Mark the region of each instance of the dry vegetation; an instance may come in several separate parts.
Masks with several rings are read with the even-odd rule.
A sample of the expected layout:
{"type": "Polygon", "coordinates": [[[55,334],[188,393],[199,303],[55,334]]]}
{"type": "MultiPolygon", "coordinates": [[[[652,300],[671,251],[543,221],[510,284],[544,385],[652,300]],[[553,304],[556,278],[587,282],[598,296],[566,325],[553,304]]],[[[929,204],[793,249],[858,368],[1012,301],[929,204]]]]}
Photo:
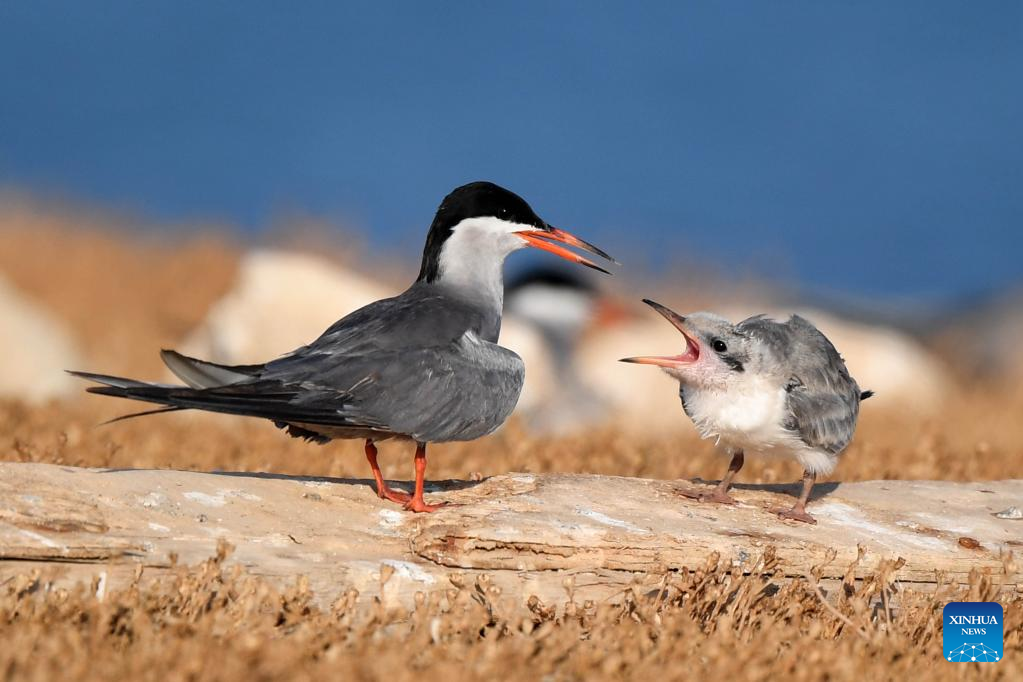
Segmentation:
{"type": "MultiPolygon", "coordinates": [[[[564,604],[534,604],[528,619],[486,585],[456,585],[409,613],[386,613],[351,594],[328,610],[315,609],[299,576],[286,593],[223,565],[223,554],[199,566],[179,568],[174,581],[150,582],[143,575],[131,589],[97,597],[96,584],[71,592],[50,590],[30,574],[0,585],[0,676],[10,679],[151,678],[155,679],[390,678],[589,679],[593,678],[888,679],[997,677],[1023,680],[1023,602],[1018,595],[1000,595],[1006,606],[1006,657],[1000,664],[948,664],[940,659],[941,607],[954,596],[949,586],[930,596],[900,592],[881,565],[875,580],[848,587],[827,605],[810,581],[772,583],[770,555],[747,577],[715,564],[663,576],[663,588],[652,594],[627,592],[618,605],[575,603],[568,584],[564,604]]],[[[20,209],[0,214],[0,272],[70,322],[95,370],[160,377],[157,348],[174,345],[230,283],[237,252],[229,241],[196,236],[174,243],[162,238],[130,238],[106,227],[105,218],[86,218],[71,230],[59,219],[20,209]]],[[[364,477],[364,460],[357,442],[317,446],[293,440],[262,422],[208,416],[170,415],[97,428],[97,423],[127,411],[114,400],[87,398],[33,408],[14,401],[0,402],[0,452],[5,459],[79,465],[273,471],[294,474],[364,477]]],[[[866,411],[857,439],[834,476],[846,480],[878,478],[993,479],[1023,476],[1023,391],[968,385],[941,420],[920,421],[866,411]]],[[[533,438],[514,425],[483,441],[434,448],[430,475],[438,478],[517,471],[579,471],[659,478],[716,477],[723,463],[686,428],[672,439],[633,440],[613,431],[549,440],[533,438]],[[700,453],[681,462],[677,452],[700,453]]],[[[795,478],[799,473],[789,465],[769,462],[751,464],[741,480],[764,483],[795,478]]],[[[411,455],[398,445],[384,445],[385,474],[406,478],[411,472],[411,455]]],[[[990,599],[994,592],[985,578],[976,576],[963,599],[990,599]]]]}
{"type": "Polygon", "coordinates": [[[996,596],[988,580],[976,577],[965,594],[942,586],[935,595],[897,594],[883,565],[874,580],[846,583],[833,607],[821,598],[812,577],[778,586],[771,580],[772,558],[767,555],[749,576],[712,564],[665,576],[659,589],[647,594],[625,591],[619,604],[577,603],[567,585],[564,605],[533,603],[528,617],[482,581],[471,585],[453,583],[447,594],[424,600],[410,613],[357,608],[358,594],[348,593],[327,610],[315,609],[301,579],[284,593],[222,565],[226,547],[219,556],[191,569],[181,569],[174,579],[95,598],[97,585],[46,593],[32,576],[23,576],[0,588],[0,668],[9,678],[50,679],[391,679],[621,679],[949,679],[974,678],[1019,679],[1023,672],[1023,609],[1017,601],[1005,610],[1006,656],[999,664],[950,664],[940,660],[941,607],[951,599],[988,600],[996,596]]]}

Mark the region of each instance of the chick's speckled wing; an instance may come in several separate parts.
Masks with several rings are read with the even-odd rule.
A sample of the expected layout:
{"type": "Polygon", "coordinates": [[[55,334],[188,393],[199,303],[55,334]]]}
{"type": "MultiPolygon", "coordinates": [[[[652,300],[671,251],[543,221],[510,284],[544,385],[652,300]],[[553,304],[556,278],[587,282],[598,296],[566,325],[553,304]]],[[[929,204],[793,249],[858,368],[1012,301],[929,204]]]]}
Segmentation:
{"type": "Polygon", "coordinates": [[[523,364],[517,354],[480,338],[478,312],[471,306],[436,292],[415,288],[398,297],[375,302],[343,318],[312,343],[268,364],[259,379],[302,388],[292,404],[315,411],[333,405],[344,417],[344,426],[363,426],[431,442],[474,439],[493,431],[509,416],[518,399],[524,376],[523,364]]]}
{"type": "Polygon", "coordinates": [[[849,373],[841,356],[827,338],[813,324],[795,314],[784,324],[760,316],[739,322],[738,329],[765,344],[768,349],[766,362],[773,365],[787,392],[786,405],[788,413],[784,426],[798,435],[807,446],[835,455],[841,453],[852,439],[858,416],[860,397],[860,389],[849,373]]]}

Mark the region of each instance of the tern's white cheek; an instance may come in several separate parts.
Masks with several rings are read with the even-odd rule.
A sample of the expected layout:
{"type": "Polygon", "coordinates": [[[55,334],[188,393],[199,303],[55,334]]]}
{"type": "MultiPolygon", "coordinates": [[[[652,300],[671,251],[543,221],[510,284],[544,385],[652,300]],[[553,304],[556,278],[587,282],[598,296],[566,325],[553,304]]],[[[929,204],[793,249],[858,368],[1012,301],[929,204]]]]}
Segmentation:
{"type": "Polygon", "coordinates": [[[473,218],[464,220],[455,226],[442,247],[439,259],[439,276],[440,280],[499,303],[503,295],[502,272],[503,261],[508,254],[525,246],[525,242],[515,232],[529,227],[495,218],[473,218]]]}
{"type": "Polygon", "coordinates": [[[492,269],[501,265],[508,254],[526,245],[523,239],[515,233],[530,227],[494,218],[474,218],[463,220],[452,228],[451,234],[443,245],[440,256],[440,268],[442,275],[447,274],[457,277],[464,270],[492,269]]]}

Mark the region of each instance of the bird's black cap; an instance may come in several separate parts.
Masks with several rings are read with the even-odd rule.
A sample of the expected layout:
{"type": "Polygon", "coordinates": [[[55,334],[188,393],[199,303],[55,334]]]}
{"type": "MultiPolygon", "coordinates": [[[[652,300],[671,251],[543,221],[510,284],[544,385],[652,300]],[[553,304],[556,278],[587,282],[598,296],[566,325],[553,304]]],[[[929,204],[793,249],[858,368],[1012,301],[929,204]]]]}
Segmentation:
{"type": "Polygon", "coordinates": [[[492,217],[533,227],[542,230],[550,229],[548,224],[537,215],[525,200],[516,194],[491,182],[477,181],[458,187],[446,196],[439,206],[427,237],[418,281],[434,281],[438,274],[440,252],[444,243],[450,236],[454,227],[464,220],[473,218],[492,217]]]}

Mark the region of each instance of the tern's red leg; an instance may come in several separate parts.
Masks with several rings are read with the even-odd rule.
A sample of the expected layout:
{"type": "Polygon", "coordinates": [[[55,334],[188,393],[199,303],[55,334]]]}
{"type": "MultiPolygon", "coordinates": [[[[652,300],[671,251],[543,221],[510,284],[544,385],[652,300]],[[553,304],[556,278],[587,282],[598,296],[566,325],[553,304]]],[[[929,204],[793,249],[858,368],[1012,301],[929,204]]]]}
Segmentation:
{"type": "Polygon", "coordinates": [[[805,508],[815,482],[816,474],[805,470],[802,480],[802,491],[800,497],[791,509],[778,509],[773,511],[781,518],[804,522],[812,524],[817,524],[816,519],[806,512],[805,508]]]}
{"type": "Polygon", "coordinates": [[[743,451],[737,451],[733,456],[726,474],[715,489],[711,493],[703,490],[688,489],[679,491],[681,495],[704,502],[711,502],[734,505],[738,502],[727,493],[735,477],[744,465],[744,455],[743,451]]]}
{"type": "Polygon", "coordinates": [[[415,512],[432,512],[444,506],[445,503],[433,505],[426,504],[424,500],[424,490],[426,463],[426,445],[423,443],[417,443],[417,448],[415,454],[415,484],[414,493],[411,499],[403,506],[407,510],[415,512]]]}
{"type": "Polygon", "coordinates": [[[377,462],[377,449],[372,440],[367,439],[365,445],[365,453],[371,467],[376,486],[377,495],[382,499],[386,499],[399,504],[405,504],[412,498],[406,493],[390,489],[383,478],[382,473],[377,462]]]}

